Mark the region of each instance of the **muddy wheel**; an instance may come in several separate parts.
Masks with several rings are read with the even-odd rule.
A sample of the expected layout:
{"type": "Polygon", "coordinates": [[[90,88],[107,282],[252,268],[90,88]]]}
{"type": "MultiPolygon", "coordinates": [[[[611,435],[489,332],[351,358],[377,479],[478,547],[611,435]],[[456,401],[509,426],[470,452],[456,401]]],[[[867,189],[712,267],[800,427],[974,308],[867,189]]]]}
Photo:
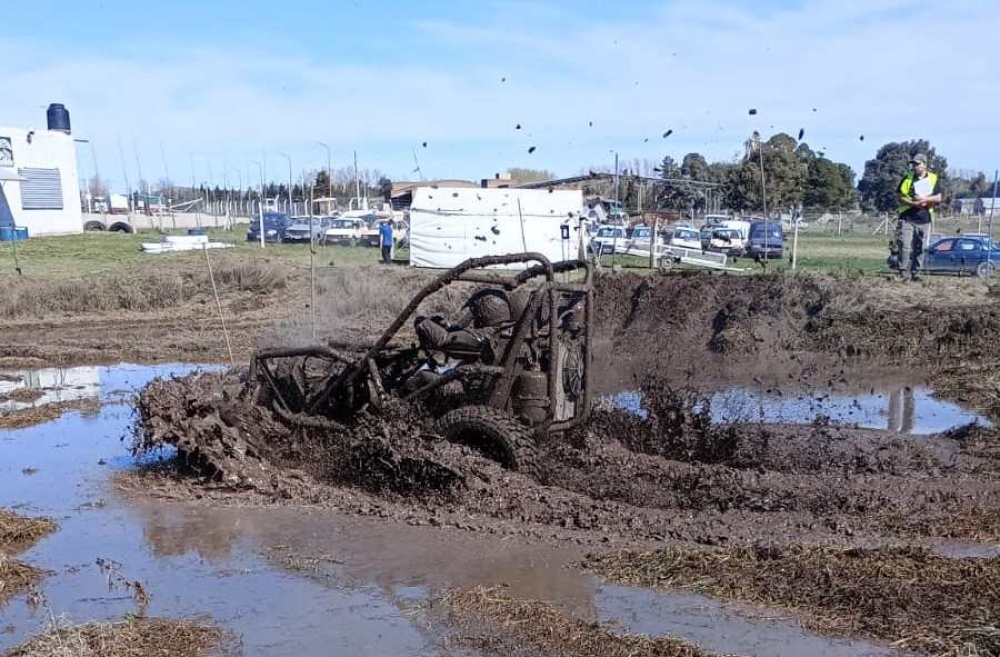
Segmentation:
{"type": "Polygon", "coordinates": [[[673,268],[674,262],[673,258],[669,256],[661,256],[659,259],[658,266],[660,273],[667,273],[673,268]]]}
{"type": "Polygon", "coordinates": [[[993,277],[996,273],[996,264],[992,262],[981,262],[976,269],[976,275],[981,278],[993,277]]]}
{"type": "Polygon", "coordinates": [[[508,469],[521,472],[530,472],[534,470],[536,459],[536,446],[530,430],[520,422],[503,411],[487,406],[468,406],[448,412],[437,421],[436,432],[448,441],[466,445],[480,451],[489,458],[498,462],[508,469]]]}

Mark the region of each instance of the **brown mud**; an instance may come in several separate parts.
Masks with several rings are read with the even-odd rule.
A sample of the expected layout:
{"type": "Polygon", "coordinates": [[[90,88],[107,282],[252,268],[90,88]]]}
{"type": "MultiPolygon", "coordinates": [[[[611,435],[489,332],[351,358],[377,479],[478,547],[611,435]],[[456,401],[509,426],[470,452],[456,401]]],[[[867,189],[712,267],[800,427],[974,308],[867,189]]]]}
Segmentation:
{"type": "MultiPolygon", "coordinates": [[[[120,486],[148,494],[220,504],[314,506],[419,525],[448,526],[490,534],[538,537],[590,545],[649,549],[669,543],[723,547],[761,541],[780,559],[816,566],[816,574],[793,568],[777,597],[786,596],[784,607],[810,612],[831,583],[817,564],[828,559],[859,580],[857,596],[896,580],[882,572],[904,574],[927,566],[919,600],[935,592],[960,595],[954,605],[910,613],[900,635],[873,624],[885,615],[833,625],[846,633],[900,641],[917,650],[951,649],[962,636],[992,655],[987,634],[970,634],[953,619],[994,604],[966,587],[952,592],[943,584],[950,575],[968,577],[964,561],[932,558],[926,549],[938,538],[1000,541],[1000,433],[992,426],[975,424],[917,439],[890,431],[830,423],[819,416],[811,425],[712,420],[709,392],[722,381],[750,381],[762,389],[790,385],[821,401],[826,390],[852,385],[859,369],[899,368],[959,399],[963,388],[955,368],[964,363],[1000,363],[1000,345],[988,338],[1000,330],[1000,311],[993,300],[824,276],[693,276],[677,277],[600,276],[597,285],[597,390],[602,394],[631,389],[642,396],[643,414],[598,403],[584,431],[540,442],[537,468],[527,475],[506,470],[474,451],[435,438],[425,409],[400,405],[377,415],[361,412],[341,430],[292,426],[252,403],[245,369],[152,382],[139,396],[135,446],[139,452],[174,445],[178,457],[157,469],[118,477],[120,486]]],[[[754,570],[734,567],[731,586],[753,590],[754,570]]],[[[986,410],[996,403],[987,385],[980,388],[973,404],[986,410]]],[[[772,605],[762,594],[730,597],[772,605]]],[[[813,615],[830,621],[842,608],[813,615]]],[[[849,590],[838,599],[847,607],[851,599],[849,590]]],[[[636,579],[644,587],[663,583],[636,579]]],[[[894,613],[891,599],[881,611],[894,613]]]]}
{"type": "Polygon", "coordinates": [[[1000,564],[1000,559],[950,559],[919,548],[869,549],[841,549],[744,545],[720,549],[672,547],[650,552],[624,552],[589,556],[585,565],[606,578],[629,585],[691,591],[727,599],[794,611],[800,614],[808,628],[826,633],[854,635],[889,641],[898,647],[935,655],[995,655],[1000,651],[1000,564]]]}
{"type": "Polygon", "coordinates": [[[216,627],[201,621],[135,617],[116,623],[90,623],[82,625],[57,625],[44,634],[33,638],[22,645],[3,653],[3,657],[64,657],[71,655],[78,657],[191,657],[204,657],[221,654],[217,651],[223,643],[224,633],[216,627]]]}

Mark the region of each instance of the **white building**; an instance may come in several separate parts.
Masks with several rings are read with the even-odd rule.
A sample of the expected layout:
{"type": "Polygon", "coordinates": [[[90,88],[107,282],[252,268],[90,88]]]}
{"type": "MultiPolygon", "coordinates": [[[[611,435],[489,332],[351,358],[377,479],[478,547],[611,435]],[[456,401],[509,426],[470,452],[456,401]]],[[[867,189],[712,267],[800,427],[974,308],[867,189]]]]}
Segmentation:
{"type": "Polygon", "coordinates": [[[1,184],[16,226],[28,228],[29,236],[53,234],[80,233],[83,229],[76,150],[72,135],[67,130],[31,129],[0,127],[0,168],[4,169],[0,174],[1,184]],[[3,180],[11,176],[1,174],[15,174],[16,180],[3,180]]]}

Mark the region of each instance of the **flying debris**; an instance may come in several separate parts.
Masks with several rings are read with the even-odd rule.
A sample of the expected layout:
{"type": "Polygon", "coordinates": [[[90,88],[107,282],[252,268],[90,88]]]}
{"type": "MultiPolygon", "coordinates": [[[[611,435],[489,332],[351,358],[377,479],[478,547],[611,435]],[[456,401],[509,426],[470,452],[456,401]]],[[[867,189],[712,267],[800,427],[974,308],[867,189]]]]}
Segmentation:
{"type": "Polygon", "coordinates": [[[520,130],[521,128],[521,124],[518,123],[515,127],[516,130],[520,130]]]}
{"type": "Polygon", "coordinates": [[[804,129],[800,128],[798,135],[798,140],[801,141],[802,141],[803,138],[805,133],[804,129]]]}
{"type": "Polygon", "coordinates": [[[502,77],[501,80],[501,82],[506,82],[506,77],[502,77]]]}
{"type": "Polygon", "coordinates": [[[756,115],[758,110],[753,108],[749,110],[749,115],[756,115]]]}
{"type": "Polygon", "coordinates": [[[422,144],[422,147],[426,148],[428,144],[425,140],[422,144]]]}
{"type": "Polygon", "coordinates": [[[536,148],[535,146],[532,146],[528,148],[528,153],[531,154],[534,152],[535,152],[536,148]]]}
{"type": "Polygon", "coordinates": [[[861,140],[859,141],[864,141],[865,138],[864,135],[860,135],[859,139],[861,140]]]}
{"type": "Polygon", "coordinates": [[[672,129],[668,129],[664,134],[663,132],[663,138],[666,138],[670,136],[673,132],[673,130],[672,129]]]}
{"type": "Polygon", "coordinates": [[[589,127],[593,127],[593,121],[589,121],[589,123],[588,121],[589,127]]]}

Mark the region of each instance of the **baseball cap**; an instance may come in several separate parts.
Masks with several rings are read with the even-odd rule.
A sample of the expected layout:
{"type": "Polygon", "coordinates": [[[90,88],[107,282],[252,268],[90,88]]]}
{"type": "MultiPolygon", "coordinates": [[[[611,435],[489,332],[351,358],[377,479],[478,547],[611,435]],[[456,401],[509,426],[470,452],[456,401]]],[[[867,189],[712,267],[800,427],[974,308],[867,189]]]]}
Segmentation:
{"type": "Polygon", "coordinates": [[[918,163],[927,165],[927,160],[924,154],[919,153],[912,156],[909,161],[912,164],[916,164],[918,163]]]}

